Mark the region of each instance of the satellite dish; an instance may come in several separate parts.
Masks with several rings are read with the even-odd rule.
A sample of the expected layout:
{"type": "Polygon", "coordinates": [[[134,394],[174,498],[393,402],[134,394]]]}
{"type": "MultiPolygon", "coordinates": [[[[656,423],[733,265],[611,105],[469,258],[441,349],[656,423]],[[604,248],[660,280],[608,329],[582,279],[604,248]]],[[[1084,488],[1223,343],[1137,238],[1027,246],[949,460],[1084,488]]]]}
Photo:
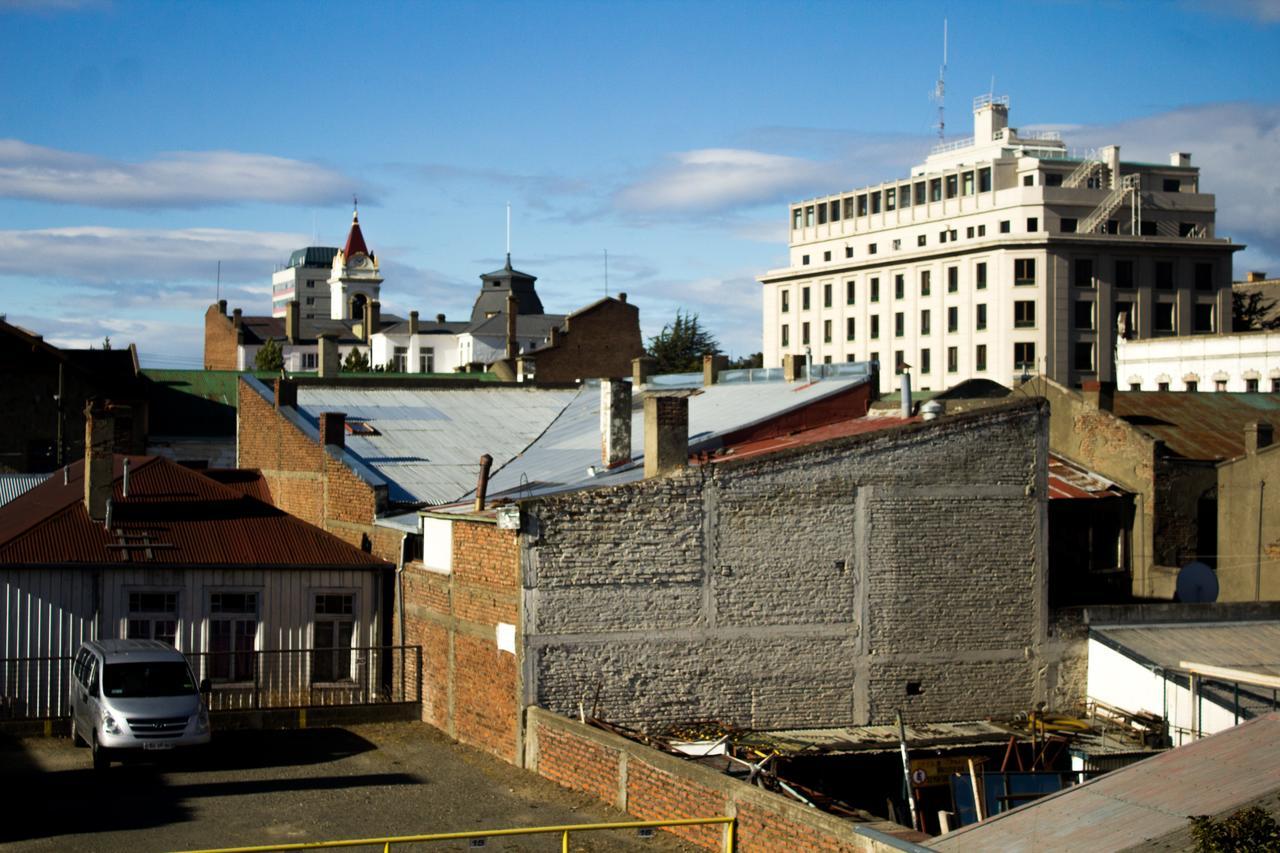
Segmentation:
{"type": "Polygon", "coordinates": [[[1179,572],[1176,582],[1176,593],[1178,601],[1186,603],[1210,603],[1216,601],[1219,593],[1219,584],[1215,572],[1206,564],[1199,561],[1193,561],[1184,566],[1179,572]]]}

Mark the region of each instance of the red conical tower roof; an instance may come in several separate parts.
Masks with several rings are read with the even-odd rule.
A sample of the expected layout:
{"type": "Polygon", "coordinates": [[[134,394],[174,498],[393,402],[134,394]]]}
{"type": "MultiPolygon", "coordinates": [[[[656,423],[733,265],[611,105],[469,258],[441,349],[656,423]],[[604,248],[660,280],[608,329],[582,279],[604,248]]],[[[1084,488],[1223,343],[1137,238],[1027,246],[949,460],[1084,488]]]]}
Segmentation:
{"type": "Polygon", "coordinates": [[[343,248],[343,254],[344,258],[351,258],[354,254],[361,253],[371,256],[364,240],[358,219],[358,210],[354,210],[352,224],[345,244],[343,248]]]}

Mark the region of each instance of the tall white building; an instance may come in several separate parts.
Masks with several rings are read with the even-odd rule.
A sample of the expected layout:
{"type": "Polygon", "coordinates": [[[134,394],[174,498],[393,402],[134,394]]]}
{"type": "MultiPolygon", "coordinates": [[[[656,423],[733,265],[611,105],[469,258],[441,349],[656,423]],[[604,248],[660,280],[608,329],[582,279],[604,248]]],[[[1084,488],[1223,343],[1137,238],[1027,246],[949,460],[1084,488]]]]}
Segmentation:
{"type": "Polygon", "coordinates": [[[275,272],[272,277],[272,317],[282,318],[286,316],[288,303],[298,301],[302,320],[330,317],[330,288],[328,281],[332,271],[332,261],[339,251],[336,247],[311,246],[293,251],[287,266],[275,272]]]}
{"type": "Polygon", "coordinates": [[[940,390],[975,377],[1009,384],[1037,372],[1072,387],[1089,378],[1112,382],[1117,325],[1136,338],[1228,333],[1231,326],[1231,254],[1243,246],[1215,236],[1215,196],[1200,192],[1199,171],[1186,153],[1173,153],[1168,164],[1121,162],[1118,145],[1085,152],[1070,152],[1056,132],[1020,133],[1008,124],[1008,99],[985,96],[974,101],[974,137],[940,145],[906,177],[789,206],[789,266],[758,277],[763,285],[763,350],[766,367],[779,365],[785,355],[811,355],[815,362],[878,360],[885,391],[895,386],[894,367],[908,363],[919,387],[940,390]]]}

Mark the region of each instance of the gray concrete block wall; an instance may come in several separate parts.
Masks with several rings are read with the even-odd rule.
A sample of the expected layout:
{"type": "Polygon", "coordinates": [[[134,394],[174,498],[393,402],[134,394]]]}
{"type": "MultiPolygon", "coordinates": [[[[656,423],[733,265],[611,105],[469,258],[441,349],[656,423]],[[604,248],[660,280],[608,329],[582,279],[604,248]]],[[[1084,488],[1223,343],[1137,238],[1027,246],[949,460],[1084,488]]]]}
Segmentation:
{"type": "Polygon", "coordinates": [[[1045,514],[1047,412],[1041,402],[1022,402],[765,456],[696,467],[661,479],[526,502],[523,540],[525,701],[571,715],[583,701],[607,719],[639,726],[713,718],[744,726],[786,728],[887,722],[900,707],[910,720],[952,720],[1029,710],[1038,701],[1066,701],[1083,692],[1083,681],[1058,682],[1063,643],[1046,641],[1045,514]],[[907,681],[921,683],[919,694],[907,696],[907,681]]]}

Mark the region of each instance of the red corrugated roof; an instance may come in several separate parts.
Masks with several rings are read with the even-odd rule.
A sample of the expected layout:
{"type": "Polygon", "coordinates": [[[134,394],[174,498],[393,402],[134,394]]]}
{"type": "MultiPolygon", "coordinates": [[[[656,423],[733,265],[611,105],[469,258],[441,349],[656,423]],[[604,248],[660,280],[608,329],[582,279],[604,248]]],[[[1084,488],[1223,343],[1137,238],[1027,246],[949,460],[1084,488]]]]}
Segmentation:
{"type": "Polygon", "coordinates": [[[1112,482],[1057,455],[1050,454],[1048,465],[1048,486],[1050,499],[1088,499],[1124,496],[1125,492],[1112,482]]]}
{"type": "Polygon", "coordinates": [[[80,564],[95,565],[140,563],[183,567],[243,565],[304,568],[319,567],[379,568],[389,564],[252,496],[263,487],[246,479],[233,487],[160,457],[130,456],[129,497],[123,497],[122,476],[124,455],[116,455],[111,531],[89,518],[84,505],[83,460],[69,466],[65,485],[62,472],[0,509],[0,562],[15,564],[80,564]]]}

